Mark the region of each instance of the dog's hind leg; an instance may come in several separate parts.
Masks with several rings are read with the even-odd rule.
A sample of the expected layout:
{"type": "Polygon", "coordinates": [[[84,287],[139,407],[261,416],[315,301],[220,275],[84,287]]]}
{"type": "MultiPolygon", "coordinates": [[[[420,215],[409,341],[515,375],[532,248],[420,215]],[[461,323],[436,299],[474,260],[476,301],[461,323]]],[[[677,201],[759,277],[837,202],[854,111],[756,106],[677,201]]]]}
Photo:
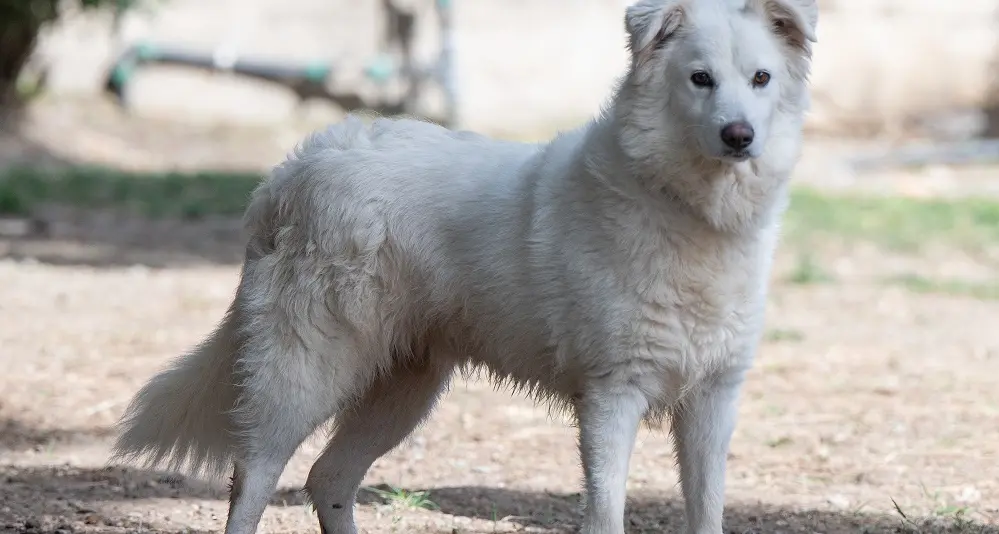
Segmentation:
{"type": "Polygon", "coordinates": [[[289,323],[274,321],[260,324],[260,331],[248,337],[239,366],[240,397],[232,416],[236,432],[235,473],[226,534],[253,534],[287,463],[301,443],[321,425],[330,419],[356,389],[362,388],[366,377],[357,367],[361,360],[354,344],[346,336],[332,336],[333,328],[324,329],[329,337],[320,336],[310,330],[307,322],[296,322],[295,335],[287,335],[289,323]]]}
{"type": "Polygon", "coordinates": [[[243,436],[246,450],[237,453],[235,464],[228,517],[225,530],[225,534],[253,534],[274,491],[285,466],[297,448],[311,433],[319,425],[294,425],[289,423],[282,425],[267,424],[256,427],[243,436]]]}
{"type": "Polygon", "coordinates": [[[353,507],[359,486],[372,463],[400,443],[426,418],[449,381],[453,368],[448,361],[431,360],[416,363],[402,362],[388,373],[377,379],[353,406],[348,406],[339,414],[333,436],[322,454],[313,465],[307,479],[306,488],[318,513],[322,534],[354,534],[353,507]]]}
{"type": "MultiPolygon", "coordinates": [[[[318,390],[315,376],[306,378],[308,370],[273,369],[249,374],[250,387],[245,387],[236,412],[237,448],[229,511],[225,534],[254,534],[285,466],[300,444],[335,412],[335,403],[325,393],[329,385],[318,390]]],[[[293,359],[299,355],[275,353],[270,367],[283,368],[281,359],[293,359]]]]}

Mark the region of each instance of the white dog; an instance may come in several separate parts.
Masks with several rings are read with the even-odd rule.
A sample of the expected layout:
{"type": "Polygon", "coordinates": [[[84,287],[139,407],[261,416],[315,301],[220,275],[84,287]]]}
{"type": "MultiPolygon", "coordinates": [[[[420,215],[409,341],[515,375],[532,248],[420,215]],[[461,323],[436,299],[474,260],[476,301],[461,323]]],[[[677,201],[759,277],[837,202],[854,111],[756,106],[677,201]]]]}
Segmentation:
{"type": "Polygon", "coordinates": [[[605,112],[588,124],[542,145],[501,142],[412,120],[378,120],[370,128],[354,117],[312,136],[257,189],[245,217],[250,238],[235,300],[215,333],[138,392],[123,420],[115,456],[220,476],[234,466],[227,534],[253,533],[285,465],[302,441],[331,418],[336,422],[329,444],[312,468],[306,483],[324,534],[354,534],[353,505],[357,489],[371,463],[396,445],[427,417],[456,369],[486,368],[497,381],[512,384],[560,407],[571,408],[577,418],[586,494],[582,531],[589,534],[622,534],[629,459],[642,418],[668,417],[675,438],[689,533],[721,534],[727,449],[736,418],[738,394],[761,334],[768,278],[790,175],[799,155],[811,52],[818,10],[815,0],[639,0],[625,14],[632,63],[605,112]]]}

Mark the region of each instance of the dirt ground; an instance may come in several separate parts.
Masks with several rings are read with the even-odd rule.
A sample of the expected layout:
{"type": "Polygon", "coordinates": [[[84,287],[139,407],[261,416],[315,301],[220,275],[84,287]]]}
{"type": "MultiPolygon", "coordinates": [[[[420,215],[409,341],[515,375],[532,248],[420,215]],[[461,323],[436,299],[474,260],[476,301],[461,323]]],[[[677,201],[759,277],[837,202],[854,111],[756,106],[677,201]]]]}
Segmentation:
{"type": "MultiPolygon", "coordinates": [[[[995,278],[995,266],[952,251],[915,258],[860,245],[829,246],[811,251],[835,281],[792,284],[788,274],[798,267],[796,253],[783,249],[775,271],[766,338],[746,388],[730,455],[726,528],[731,533],[999,532],[999,302],[955,295],[923,294],[880,282],[885,276],[910,271],[995,278]]],[[[52,232],[44,238],[0,237],[0,532],[50,533],[199,532],[221,530],[227,506],[222,488],[168,473],[106,465],[112,426],[137,388],[168,361],[200,339],[222,315],[235,286],[240,239],[238,221],[156,222],[80,213],[52,215],[52,232]]],[[[431,421],[402,446],[376,463],[365,480],[368,486],[430,492],[421,508],[420,499],[363,492],[356,518],[367,533],[571,532],[578,523],[580,475],[572,427],[526,400],[473,380],[456,384],[431,421]]],[[[209,151],[202,138],[181,133],[137,139],[127,130],[85,119],[75,132],[42,121],[31,125],[39,157],[80,160],[72,151],[88,143],[99,157],[126,167],[150,163],[140,154],[157,154],[159,166],[201,158],[204,165],[266,166],[282,133],[252,144],[220,139],[209,151]]],[[[682,512],[670,442],[662,430],[643,429],[632,463],[628,520],[632,532],[681,532],[682,512]]],[[[309,441],[290,464],[261,526],[263,532],[319,532],[315,518],[298,491],[322,441],[309,441]]],[[[53,112],[50,119],[71,120],[74,114],[53,112]]],[[[8,149],[8,156],[24,157],[24,149],[8,149]]]]}

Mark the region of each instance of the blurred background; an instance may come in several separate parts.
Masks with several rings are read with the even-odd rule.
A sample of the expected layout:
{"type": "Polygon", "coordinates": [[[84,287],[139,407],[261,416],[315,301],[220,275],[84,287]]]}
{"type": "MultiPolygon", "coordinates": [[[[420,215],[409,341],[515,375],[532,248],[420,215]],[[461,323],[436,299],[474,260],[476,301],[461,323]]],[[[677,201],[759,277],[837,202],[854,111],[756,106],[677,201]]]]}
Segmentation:
{"type": "MultiPolygon", "coordinates": [[[[0,0],[0,532],[181,532],[221,530],[226,508],[224,490],[198,480],[156,471],[105,466],[113,424],[141,383],[208,332],[222,314],[234,290],[242,248],[240,217],[251,188],[307,133],[354,110],[389,115],[410,114],[508,139],[540,141],[595,114],[626,65],[623,0],[0,0]]],[[[999,1],[819,0],[821,12],[812,78],[814,101],[773,280],[767,331],[746,390],[729,462],[727,531],[763,533],[999,533],[999,112],[999,1]]],[[[371,469],[356,514],[365,532],[570,532],[578,523],[579,475],[574,435],[565,418],[475,379],[458,381],[429,424],[371,469]]],[[[628,524],[632,532],[678,532],[683,519],[671,446],[663,430],[645,429],[632,462],[628,524]]],[[[297,492],[323,440],[309,441],[288,468],[261,527],[261,532],[318,532],[314,514],[297,492]]]]}

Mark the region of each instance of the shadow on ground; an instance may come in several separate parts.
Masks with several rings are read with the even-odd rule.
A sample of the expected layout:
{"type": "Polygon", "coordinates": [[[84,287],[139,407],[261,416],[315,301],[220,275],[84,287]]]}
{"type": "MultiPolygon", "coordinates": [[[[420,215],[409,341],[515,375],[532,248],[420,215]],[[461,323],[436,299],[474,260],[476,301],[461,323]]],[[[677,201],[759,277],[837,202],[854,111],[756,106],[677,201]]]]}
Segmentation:
{"type": "Polygon", "coordinates": [[[15,419],[5,418],[0,418],[0,452],[17,452],[27,450],[42,450],[54,446],[106,438],[111,432],[107,429],[39,429],[15,419]]]}
{"type": "MultiPolygon", "coordinates": [[[[735,503],[726,507],[726,534],[813,533],[820,532],[828,534],[953,533],[999,534],[999,527],[957,521],[907,520],[900,517],[871,515],[848,511],[810,510],[787,510],[772,506],[735,503]]],[[[430,498],[444,514],[488,520],[503,520],[529,527],[548,529],[557,532],[572,532],[579,521],[580,498],[578,494],[542,493],[483,487],[446,487],[427,489],[430,498]]],[[[649,494],[639,494],[629,497],[627,517],[627,531],[639,533],[666,532],[683,532],[684,524],[682,502],[649,494]]],[[[363,493],[358,502],[368,504],[383,502],[374,493],[363,493]]]]}
{"type": "MultiPolygon", "coordinates": [[[[76,524],[90,532],[106,527],[108,532],[129,526],[129,519],[105,515],[102,511],[108,503],[145,499],[194,499],[225,500],[225,490],[196,480],[158,472],[113,467],[102,469],[82,469],[65,466],[49,467],[24,467],[0,466],[0,478],[4,483],[7,518],[0,517],[0,532],[46,532],[71,531],[76,524]]],[[[853,534],[924,533],[999,534],[999,528],[967,522],[906,523],[902,518],[823,510],[786,510],[768,506],[751,506],[737,503],[729,506],[726,515],[726,534],[800,533],[853,534]]],[[[427,490],[441,514],[517,524],[537,532],[573,532],[579,521],[579,495],[531,492],[485,487],[441,487],[427,490]]],[[[629,533],[681,532],[683,525],[682,505],[675,500],[648,495],[637,495],[630,499],[627,520],[629,533]]],[[[299,490],[285,489],[274,495],[272,506],[301,506],[306,502],[299,490]]],[[[361,491],[360,506],[373,506],[384,501],[373,492],[361,491]]]]}
{"type": "Polygon", "coordinates": [[[88,212],[51,210],[40,218],[0,220],[0,226],[15,227],[14,236],[0,231],[0,259],[5,258],[51,265],[102,268],[140,266],[155,268],[181,267],[196,265],[237,265],[242,261],[245,239],[240,220],[236,218],[214,218],[196,221],[186,221],[173,219],[153,220],[107,212],[92,211],[88,212]],[[40,230],[26,230],[30,226],[42,226],[40,230]]]}

